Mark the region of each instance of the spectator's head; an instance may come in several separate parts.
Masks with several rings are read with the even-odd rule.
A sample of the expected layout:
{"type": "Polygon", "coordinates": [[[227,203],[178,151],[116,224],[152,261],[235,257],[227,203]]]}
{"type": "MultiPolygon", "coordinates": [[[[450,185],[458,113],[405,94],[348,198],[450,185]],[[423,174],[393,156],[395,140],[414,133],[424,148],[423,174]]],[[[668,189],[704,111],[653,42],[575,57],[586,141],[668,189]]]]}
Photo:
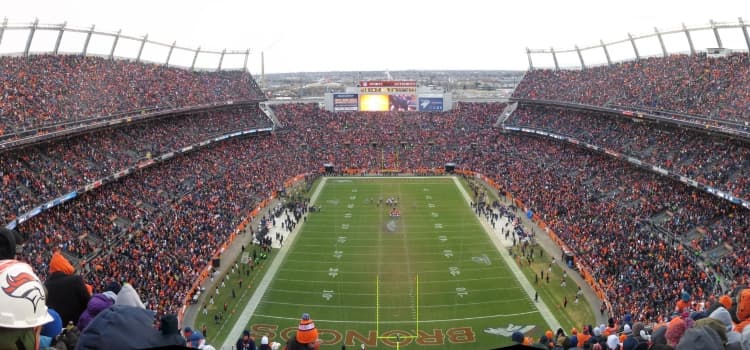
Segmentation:
{"type": "Polygon", "coordinates": [[[55,272],[60,272],[66,275],[71,275],[75,272],[75,268],[72,265],[59,251],[55,251],[52,256],[49,266],[49,270],[50,274],[57,273],[55,272]]]}
{"type": "Polygon", "coordinates": [[[78,341],[77,348],[82,349],[105,349],[118,350],[151,348],[175,345],[185,345],[185,339],[177,332],[176,323],[176,317],[167,317],[162,319],[158,330],[154,327],[155,319],[153,312],[142,308],[126,305],[113,305],[103,311],[93,319],[86,329],[82,332],[78,341]]]}
{"type": "Polygon", "coordinates": [[[313,344],[317,342],[318,338],[318,332],[313,321],[308,313],[304,313],[301,318],[296,335],[296,339],[298,343],[305,344],[313,344]]]}
{"type": "Polygon", "coordinates": [[[242,334],[242,340],[244,341],[248,341],[250,338],[250,334],[249,330],[244,330],[242,334]]]}
{"type": "Polygon", "coordinates": [[[0,304],[2,308],[0,312],[0,349],[13,349],[17,348],[19,343],[29,350],[38,348],[42,326],[54,320],[49,313],[46,304],[46,292],[39,278],[28,264],[14,260],[0,260],[0,289],[4,293],[0,293],[0,304]]]}
{"type": "Polygon", "coordinates": [[[735,313],[736,317],[736,321],[740,321],[737,323],[740,323],[750,318],[750,288],[747,288],[740,290],[736,298],[737,303],[736,304],[736,311],[735,313]]]}
{"type": "Polygon", "coordinates": [[[615,335],[609,335],[606,342],[607,346],[610,350],[613,350],[618,349],[619,345],[619,340],[617,336],[615,335]]]}
{"type": "Polygon", "coordinates": [[[719,299],[719,303],[726,309],[728,310],[732,308],[732,299],[727,295],[722,295],[719,299]]]}
{"type": "Polygon", "coordinates": [[[261,345],[268,345],[269,343],[269,339],[266,335],[262,336],[261,341],[261,345]]]}
{"type": "Polygon", "coordinates": [[[524,337],[522,333],[518,331],[514,331],[511,336],[511,340],[515,343],[523,343],[524,339],[524,337]]]}
{"type": "Polygon", "coordinates": [[[21,242],[22,238],[17,231],[8,229],[4,227],[0,227],[0,260],[11,259],[15,259],[16,253],[16,246],[21,242]]]}
{"type": "MultiPolygon", "coordinates": [[[[130,284],[126,283],[121,289],[117,295],[115,305],[125,305],[137,307],[145,309],[145,306],[141,300],[139,295],[135,289],[130,284]]],[[[186,330],[190,328],[186,328],[186,330]]]]}
{"type": "Polygon", "coordinates": [[[676,347],[676,350],[720,350],[724,349],[723,342],[713,329],[709,327],[695,327],[687,330],[682,337],[676,347]]]}
{"type": "Polygon", "coordinates": [[[675,317],[669,324],[665,336],[666,336],[667,344],[673,347],[677,345],[687,329],[687,325],[683,319],[679,317],[675,317]]]}

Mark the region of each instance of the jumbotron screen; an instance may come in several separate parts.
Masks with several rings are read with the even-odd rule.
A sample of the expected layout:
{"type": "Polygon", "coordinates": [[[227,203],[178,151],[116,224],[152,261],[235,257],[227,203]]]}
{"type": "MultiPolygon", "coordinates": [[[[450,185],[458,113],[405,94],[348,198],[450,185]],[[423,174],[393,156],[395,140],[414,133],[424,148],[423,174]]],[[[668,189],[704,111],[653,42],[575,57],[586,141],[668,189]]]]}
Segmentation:
{"type": "Polygon", "coordinates": [[[363,94],[359,96],[359,111],[417,111],[417,96],[412,94],[396,94],[392,95],[378,94],[363,94]]]}

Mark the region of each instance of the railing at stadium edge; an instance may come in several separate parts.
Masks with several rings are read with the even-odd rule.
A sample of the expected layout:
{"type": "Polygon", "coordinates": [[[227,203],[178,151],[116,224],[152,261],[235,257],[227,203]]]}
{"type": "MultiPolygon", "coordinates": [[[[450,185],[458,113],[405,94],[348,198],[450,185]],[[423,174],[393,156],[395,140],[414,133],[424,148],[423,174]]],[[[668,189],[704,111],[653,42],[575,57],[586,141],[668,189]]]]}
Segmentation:
{"type": "Polygon", "coordinates": [[[666,123],[704,132],[712,132],[721,135],[733,137],[746,142],[750,142],[750,127],[737,122],[726,120],[709,119],[702,116],[698,116],[688,115],[665,111],[646,111],[620,106],[615,106],[615,108],[570,102],[553,100],[528,99],[520,98],[512,98],[511,101],[517,102],[521,105],[541,106],[566,110],[573,110],[593,112],[597,112],[625,118],[634,118],[666,123]]]}
{"type": "Polygon", "coordinates": [[[670,178],[731,203],[745,208],[750,209],[750,200],[737,197],[730,193],[718,189],[700,182],[686,176],[669,171],[659,166],[647,163],[641,160],[604,147],[597,146],[575,138],[557,134],[549,131],[526,127],[504,126],[504,130],[542,136],[548,138],[564,142],[588,149],[595,152],[602,153],[653,173],[670,178]]]}
{"type": "Polygon", "coordinates": [[[143,159],[134,165],[116,172],[108,176],[92,182],[78,189],[36,207],[18,216],[13,220],[4,226],[9,229],[14,229],[19,225],[40,214],[45,211],[69,201],[86,192],[92,191],[100,187],[105,184],[115,181],[138,170],[147,168],[171,159],[177,156],[183,155],[206,147],[217,142],[221,142],[243,136],[271,132],[274,128],[268,127],[266,128],[258,128],[232,132],[222,135],[169,152],[160,155],[151,159],[143,159]]]}

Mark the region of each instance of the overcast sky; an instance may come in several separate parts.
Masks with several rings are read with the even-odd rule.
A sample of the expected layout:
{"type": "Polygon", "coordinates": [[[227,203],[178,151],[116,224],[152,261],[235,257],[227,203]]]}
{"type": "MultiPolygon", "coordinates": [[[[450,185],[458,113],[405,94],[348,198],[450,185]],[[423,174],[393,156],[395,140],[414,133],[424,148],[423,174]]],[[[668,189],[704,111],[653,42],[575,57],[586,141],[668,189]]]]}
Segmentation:
{"type": "MultiPolygon", "coordinates": [[[[710,19],[720,22],[736,22],[740,16],[750,23],[750,0],[724,0],[700,1],[631,0],[616,2],[604,0],[569,1],[561,0],[379,0],[375,1],[349,0],[193,1],[138,0],[120,1],[90,0],[81,1],[1,0],[0,17],[7,17],[10,23],[30,23],[37,17],[41,23],[62,23],[81,28],[96,25],[97,30],[140,36],[148,34],[150,40],[220,51],[224,48],[239,50],[250,49],[249,69],[254,73],[260,72],[260,51],[265,52],[265,73],[308,71],[349,71],[418,69],[521,70],[529,68],[524,48],[568,48],[624,39],[628,32],[635,34],[653,33],[654,27],[669,29],[680,27],[683,22],[689,26],[707,24],[710,19]]],[[[7,30],[0,44],[0,53],[22,52],[29,31],[7,30]]],[[[31,51],[51,51],[58,33],[51,31],[37,31],[31,51]]],[[[747,49],[742,32],[738,29],[721,31],[724,47],[747,49]]],[[[85,35],[65,34],[60,51],[81,51],[85,35]]],[[[88,52],[108,54],[112,44],[112,37],[93,37],[88,52]]],[[[697,49],[716,46],[712,31],[696,32],[693,39],[697,49]]],[[[147,60],[163,61],[168,53],[166,48],[147,45],[142,56],[147,60]]],[[[134,42],[121,39],[115,55],[135,57],[140,46],[134,42]]],[[[674,52],[688,50],[684,35],[665,36],[667,48],[674,52]]],[[[631,44],[621,44],[611,48],[612,59],[624,59],[633,56],[631,44]]],[[[661,53],[657,40],[639,41],[642,56],[661,53]]],[[[191,53],[175,51],[170,63],[189,66],[192,60],[191,53]]],[[[605,55],[599,50],[584,51],[584,60],[588,63],[603,63],[605,55]]],[[[202,55],[197,66],[215,67],[218,63],[218,55],[202,55]]],[[[577,55],[562,55],[558,58],[564,67],[578,64],[577,55]]],[[[551,66],[552,61],[549,55],[534,55],[535,66],[551,66]]],[[[243,66],[243,56],[225,58],[224,66],[243,66]]]]}

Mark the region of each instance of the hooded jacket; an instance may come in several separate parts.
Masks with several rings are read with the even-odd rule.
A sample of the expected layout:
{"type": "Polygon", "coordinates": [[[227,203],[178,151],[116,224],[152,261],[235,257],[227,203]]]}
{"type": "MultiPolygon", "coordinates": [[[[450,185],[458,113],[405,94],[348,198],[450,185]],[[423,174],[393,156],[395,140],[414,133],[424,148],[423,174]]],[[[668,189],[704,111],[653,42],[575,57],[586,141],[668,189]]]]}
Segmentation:
{"type": "Polygon", "coordinates": [[[81,315],[79,319],[77,324],[78,328],[82,331],[86,329],[89,324],[100,312],[114,304],[117,295],[110,291],[106,291],[108,292],[93,295],[88,304],[86,309],[81,315]]]}
{"type": "Polygon", "coordinates": [[[47,290],[47,297],[46,302],[47,306],[53,308],[60,314],[63,324],[66,325],[70,322],[77,323],[80,316],[86,308],[91,297],[87,287],[80,275],[75,275],[73,266],[70,263],[61,253],[55,251],[50,262],[50,274],[45,282],[45,286],[47,290]]]}
{"type": "Polygon", "coordinates": [[[153,327],[155,320],[153,311],[138,307],[123,305],[113,305],[103,311],[93,319],[86,330],[82,332],[75,350],[102,349],[119,350],[142,349],[174,345],[185,346],[185,341],[179,333],[163,334],[153,327]]]}

